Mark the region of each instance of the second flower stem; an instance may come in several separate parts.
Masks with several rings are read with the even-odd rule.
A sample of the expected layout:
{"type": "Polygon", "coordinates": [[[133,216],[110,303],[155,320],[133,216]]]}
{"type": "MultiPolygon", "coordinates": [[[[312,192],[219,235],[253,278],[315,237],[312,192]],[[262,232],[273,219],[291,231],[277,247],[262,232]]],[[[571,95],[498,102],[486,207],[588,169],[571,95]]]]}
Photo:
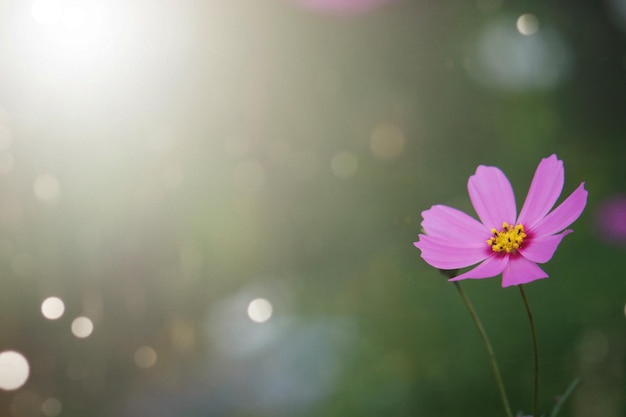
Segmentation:
{"type": "Polygon", "coordinates": [[[539,383],[539,361],[538,352],[536,331],[533,316],[530,308],[529,303],[524,290],[523,285],[518,285],[527,312],[530,324],[532,336],[532,340],[534,359],[534,393],[533,412],[533,416],[538,417],[538,405],[539,383]]]}
{"type": "MultiPolygon", "coordinates": [[[[488,353],[493,372],[505,410],[508,417],[513,417],[504,386],[497,363],[494,352],[483,325],[468,298],[462,289],[459,283],[455,281],[454,284],[462,298],[481,336],[486,349],[488,353]]],[[[537,416],[536,412],[534,416],[537,416]]]]}

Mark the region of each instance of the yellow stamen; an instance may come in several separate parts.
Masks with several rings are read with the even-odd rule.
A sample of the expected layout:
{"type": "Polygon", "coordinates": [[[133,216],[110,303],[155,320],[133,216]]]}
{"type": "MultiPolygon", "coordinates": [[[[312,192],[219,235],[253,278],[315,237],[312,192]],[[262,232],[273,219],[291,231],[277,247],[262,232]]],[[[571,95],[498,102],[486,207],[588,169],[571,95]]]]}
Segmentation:
{"type": "Polygon", "coordinates": [[[515,252],[520,247],[527,235],[525,232],[524,226],[520,224],[511,227],[507,222],[504,222],[500,231],[495,228],[491,230],[493,237],[486,241],[491,247],[494,252],[504,252],[508,253],[515,252]]]}

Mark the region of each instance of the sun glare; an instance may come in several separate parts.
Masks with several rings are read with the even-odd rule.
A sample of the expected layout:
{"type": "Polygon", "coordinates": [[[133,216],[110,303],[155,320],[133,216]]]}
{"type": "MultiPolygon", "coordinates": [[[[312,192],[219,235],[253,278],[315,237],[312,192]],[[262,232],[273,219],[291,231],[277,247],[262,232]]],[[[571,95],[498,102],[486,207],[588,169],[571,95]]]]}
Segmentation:
{"type": "Polygon", "coordinates": [[[65,9],[62,20],[63,24],[67,29],[72,30],[79,30],[85,26],[86,20],[86,14],[83,8],[73,6],[65,9]]]}
{"type": "Polygon", "coordinates": [[[55,0],[35,0],[31,3],[30,12],[31,24],[34,30],[27,35],[31,38],[31,47],[42,52],[56,50],[57,57],[59,50],[64,50],[73,52],[84,51],[95,53],[101,47],[110,28],[107,10],[100,2],[91,2],[77,5],[55,0]]]}
{"type": "Polygon", "coordinates": [[[35,20],[37,22],[44,25],[53,24],[59,21],[63,14],[63,6],[61,2],[56,0],[36,0],[32,2],[30,10],[32,16],[35,20]]]}

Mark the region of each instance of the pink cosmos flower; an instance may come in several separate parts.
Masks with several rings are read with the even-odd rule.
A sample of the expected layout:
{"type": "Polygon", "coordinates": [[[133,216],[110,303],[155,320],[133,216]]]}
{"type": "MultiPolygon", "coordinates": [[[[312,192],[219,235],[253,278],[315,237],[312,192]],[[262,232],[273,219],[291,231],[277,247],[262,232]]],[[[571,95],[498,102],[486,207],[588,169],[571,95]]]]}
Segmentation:
{"type": "Polygon", "coordinates": [[[479,263],[476,267],[451,279],[451,281],[494,277],[502,273],[502,287],[528,283],[549,276],[537,265],[549,261],[563,238],[573,230],[564,230],[579,217],[586,205],[587,193],[583,183],[557,207],[550,212],[562,190],[564,182],[563,162],[553,155],[542,160],[538,166],[522,209],[518,217],[514,194],[510,183],[502,171],[495,167],[479,166],[468,182],[469,195],[480,222],[460,211],[443,205],[436,205],[423,212],[422,228],[426,234],[419,234],[419,241],[414,243],[421,251],[422,258],[429,264],[439,269],[450,270],[464,268],[479,263]]]}

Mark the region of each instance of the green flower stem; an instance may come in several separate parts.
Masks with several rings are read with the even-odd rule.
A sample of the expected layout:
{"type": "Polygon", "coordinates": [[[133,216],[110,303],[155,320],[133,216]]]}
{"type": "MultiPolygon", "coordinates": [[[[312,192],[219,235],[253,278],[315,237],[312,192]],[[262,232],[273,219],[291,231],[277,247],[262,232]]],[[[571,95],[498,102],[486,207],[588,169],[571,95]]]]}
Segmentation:
{"type": "Polygon", "coordinates": [[[533,416],[538,416],[538,406],[539,384],[539,361],[538,352],[536,331],[533,316],[529,304],[527,297],[524,290],[523,285],[518,285],[528,316],[532,335],[532,339],[534,359],[534,393],[533,412],[533,416]]]}
{"type": "Polygon", "coordinates": [[[486,349],[488,353],[494,375],[505,410],[508,417],[513,417],[499,369],[494,352],[483,325],[468,298],[462,289],[459,283],[455,281],[454,284],[461,296],[481,336],[486,349]]]}
{"type": "Polygon", "coordinates": [[[558,399],[549,417],[556,417],[558,414],[561,408],[564,403],[572,393],[580,381],[580,378],[575,378],[570,384],[564,393],[558,399]]]}

